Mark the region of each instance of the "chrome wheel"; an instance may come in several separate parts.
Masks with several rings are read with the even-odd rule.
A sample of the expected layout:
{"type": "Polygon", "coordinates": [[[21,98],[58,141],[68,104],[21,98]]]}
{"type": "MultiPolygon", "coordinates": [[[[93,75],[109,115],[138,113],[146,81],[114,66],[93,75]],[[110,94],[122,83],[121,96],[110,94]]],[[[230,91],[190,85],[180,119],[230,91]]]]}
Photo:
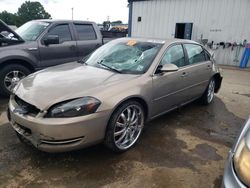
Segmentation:
{"type": "Polygon", "coordinates": [[[144,125],[144,115],[143,110],[140,106],[136,105],[130,105],[122,111],[119,115],[116,121],[114,131],[114,140],[116,147],[117,147],[122,150],[125,150],[132,146],[137,140],[140,135],[144,125]]]}
{"type": "Polygon", "coordinates": [[[215,85],[215,81],[212,79],[210,82],[208,87],[207,98],[208,103],[209,103],[213,100],[214,94],[215,85]]]}
{"type": "Polygon", "coordinates": [[[4,77],[4,82],[5,88],[9,90],[10,92],[18,83],[18,82],[26,76],[23,72],[16,70],[14,70],[6,74],[5,79],[4,77]]]}

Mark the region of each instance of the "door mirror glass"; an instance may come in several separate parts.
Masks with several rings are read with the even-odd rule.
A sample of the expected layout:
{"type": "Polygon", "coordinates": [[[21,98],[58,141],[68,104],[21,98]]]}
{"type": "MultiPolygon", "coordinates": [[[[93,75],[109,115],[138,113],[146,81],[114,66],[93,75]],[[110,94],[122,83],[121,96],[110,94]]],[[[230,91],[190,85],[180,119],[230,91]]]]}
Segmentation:
{"type": "Polygon", "coordinates": [[[163,65],[160,69],[161,72],[173,72],[178,71],[179,68],[175,65],[170,63],[163,65]]]}
{"type": "Polygon", "coordinates": [[[44,44],[46,45],[55,44],[59,44],[59,36],[57,35],[50,35],[46,36],[43,40],[44,44]]]}

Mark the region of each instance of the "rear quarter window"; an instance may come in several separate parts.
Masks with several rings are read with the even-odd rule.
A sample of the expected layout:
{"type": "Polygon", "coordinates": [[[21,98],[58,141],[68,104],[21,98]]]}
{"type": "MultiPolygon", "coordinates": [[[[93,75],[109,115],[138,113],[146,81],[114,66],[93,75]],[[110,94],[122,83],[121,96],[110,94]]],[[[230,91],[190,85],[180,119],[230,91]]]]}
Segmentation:
{"type": "Polygon", "coordinates": [[[205,57],[206,61],[207,61],[211,60],[211,56],[210,53],[205,50],[204,49],[205,57]]]}
{"type": "Polygon", "coordinates": [[[97,38],[96,35],[95,31],[92,25],[90,24],[74,24],[78,35],[78,39],[81,40],[95,40],[97,38]]]}

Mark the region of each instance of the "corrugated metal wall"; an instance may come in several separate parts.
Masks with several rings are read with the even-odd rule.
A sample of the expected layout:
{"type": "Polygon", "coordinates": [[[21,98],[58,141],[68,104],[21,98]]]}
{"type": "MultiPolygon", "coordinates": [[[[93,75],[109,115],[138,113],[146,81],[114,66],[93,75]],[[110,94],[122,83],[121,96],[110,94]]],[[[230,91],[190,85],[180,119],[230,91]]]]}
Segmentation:
{"type": "MultiPolygon", "coordinates": [[[[145,1],[133,2],[132,17],[132,37],[142,37],[165,38],[174,38],[176,23],[188,23],[192,22],[193,24],[192,40],[199,41],[203,35],[203,39],[208,39],[209,42],[213,41],[216,43],[224,42],[237,43],[242,43],[245,39],[250,43],[250,0],[149,0],[145,1]],[[138,17],[141,17],[141,22],[136,21],[138,17]]],[[[215,55],[218,62],[222,64],[237,65],[238,67],[239,62],[234,62],[236,50],[235,47],[233,51],[232,48],[224,49],[221,47],[215,51],[215,55]]],[[[239,61],[243,50],[242,47],[239,59],[239,61]]]]}

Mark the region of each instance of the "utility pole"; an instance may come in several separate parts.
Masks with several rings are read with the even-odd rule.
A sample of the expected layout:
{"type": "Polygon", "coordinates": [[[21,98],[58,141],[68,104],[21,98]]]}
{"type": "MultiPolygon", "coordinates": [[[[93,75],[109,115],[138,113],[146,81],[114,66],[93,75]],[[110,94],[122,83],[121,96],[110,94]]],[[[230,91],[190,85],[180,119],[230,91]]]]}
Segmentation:
{"type": "Polygon", "coordinates": [[[74,8],[73,7],[71,8],[72,12],[72,21],[73,19],[73,14],[74,8]]]}

